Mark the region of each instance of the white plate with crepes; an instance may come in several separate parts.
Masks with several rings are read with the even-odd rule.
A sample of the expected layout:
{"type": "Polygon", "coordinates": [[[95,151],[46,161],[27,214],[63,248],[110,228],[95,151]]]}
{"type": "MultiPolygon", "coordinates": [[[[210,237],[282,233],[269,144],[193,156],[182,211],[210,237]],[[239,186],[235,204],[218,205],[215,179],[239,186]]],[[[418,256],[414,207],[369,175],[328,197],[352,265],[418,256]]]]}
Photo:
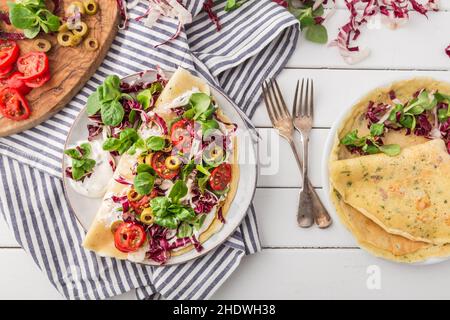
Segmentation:
{"type": "MultiPolygon", "coordinates": [[[[257,170],[256,141],[252,129],[247,125],[248,121],[235,104],[220,90],[212,85],[208,84],[212,98],[233,125],[238,126],[235,136],[237,140],[236,151],[236,159],[239,168],[234,197],[230,205],[224,222],[218,231],[209,236],[205,242],[201,242],[201,252],[193,249],[179,255],[170,256],[163,264],[170,265],[186,262],[204,255],[218,247],[229,238],[240,224],[245,216],[254,194],[256,188],[257,170]]],[[[80,194],[66,173],[67,169],[71,166],[71,158],[65,156],[63,163],[63,176],[64,188],[68,202],[78,221],[85,230],[89,231],[96,219],[96,215],[105,201],[104,197],[93,198],[80,194]]],[[[73,148],[81,141],[88,141],[88,134],[87,125],[92,123],[84,107],[74,122],[66,141],[65,149],[73,148]]],[[[122,83],[131,84],[141,83],[145,84],[154,82],[157,78],[160,71],[150,70],[122,78],[122,83]]],[[[162,265],[158,262],[147,258],[142,261],[130,260],[135,262],[153,265],[162,265]]],[[[103,142],[105,138],[100,134],[93,140],[103,142]]],[[[173,73],[165,72],[166,77],[171,77],[173,73]]],[[[120,163],[120,157],[116,157],[115,164],[120,163]]],[[[126,255],[121,257],[113,256],[120,259],[127,259],[126,255]]],[[[99,254],[103,256],[111,256],[106,254],[99,254]]]]}
{"type": "MultiPolygon", "coordinates": [[[[435,181],[435,185],[446,184],[443,172],[448,170],[449,160],[446,136],[432,138],[430,133],[412,130],[409,134],[398,124],[408,125],[404,115],[411,110],[412,103],[418,104],[421,108],[415,108],[416,118],[422,113],[434,128],[445,130],[444,124],[433,121],[433,101],[439,93],[448,96],[444,102],[447,107],[450,90],[450,83],[428,78],[416,78],[397,81],[373,90],[352,104],[344,108],[342,113],[332,127],[324,151],[322,165],[322,175],[327,207],[330,212],[334,212],[353,235],[360,246],[371,254],[391,261],[419,265],[433,264],[448,260],[450,255],[450,247],[443,234],[422,232],[437,227],[445,230],[445,209],[439,202],[445,203],[440,192],[430,187],[430,182],[435,181]],[[385,155],[381,150],[368,155],[351,142],[368,135],[376,136],[376,126],[383,122],[385,126],[380,145],[387,145],[385,155]],[[432,208],[441,213],[435,219],[441,219],[442,223],[429,222],[421,219],[428,216],[432,208]],[[418,217],[416,224],[411,224],[410,212],[418,217]],[[414,97],[419,94],[424,102],[421,106],[414,97]],[[368,118],[375,124],[373,131],[369,130],[370,125],[368,118]],[[354,129],[358,129],[357,136],[348,136],[354,129]],[[351,149],[343,145],[344,137],[350,145],[351,149]],[[417,186],[409,185],[414,180],[419,181],[417,186]],[[387,118],[389,113],[395,113],[396,117],[387,118]],[[397,105],[404,105],[397,110],[392,112],[397,105]],[[372,113],[367,115],[369,105],[372,113]],[[424,177],[425,171],[431,175],[424,177]],[[400,211],[408,214],[400,215],[400,211]],[[414,172],[418,172],[417,179],[414,172]]],[[[426,129],[427,120],[421,128],[419,124],[412,128],[426,129]]]]}

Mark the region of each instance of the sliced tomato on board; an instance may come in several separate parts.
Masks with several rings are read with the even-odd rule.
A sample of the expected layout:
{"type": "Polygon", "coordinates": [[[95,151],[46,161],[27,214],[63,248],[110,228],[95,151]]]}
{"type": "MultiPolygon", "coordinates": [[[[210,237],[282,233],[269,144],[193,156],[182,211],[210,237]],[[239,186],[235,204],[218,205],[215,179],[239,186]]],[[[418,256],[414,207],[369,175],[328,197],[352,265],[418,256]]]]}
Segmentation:
{"type": "Polygon", "coordinates": [[[22,80],[32,80],[44,75],[48,72],[49,68],[49,64],[47,55],[42,52],[30,52],[25,55],[18,58],[17,63],[17,68],[23,75],[22,80]]]}
{"type": "Polygon", "coordinates": [[[115,247],[120,251],[125,253],[137,251],[144,243],[146,238],[146,234],[144,229],[141,225],[134,223],[129,222],[125,222],[120,224],[114,234],[115,247]]]}
{"type": "Polygon", "coordinates": [[[19,47],[15,41],[10,40],[0,39],[0,68],[3,69],[9,66],[13,67],[12,66],[16,61],[18,57],[20,52],[19,47]]]}
{"type": "Polygon", "coordinates": [[[27,100],[22,96],[18,90],[9,88],[5,88],[0,91],[0,111],[5,117],[16,121],[24,120],[30,117],[31,112],[27,100]]]}
{"type": "Polygon", "coordinates": [[[188,153],[191,148],[193,137],[191,133],[193,129],[194,122],[190,120],[183,119],[174,123],[171,129],[171,139],[172,143],[177,150],[181,150],[184,153],[188,153]]]}
{"type": "Polygon", "coordinates": [[[232,175],[232,169],[230,164],[226,163],[223,163],[220,165],[212,171],[210,178],[210,185],[213,190],[218,191],[224,191],[231,181],[232,175]]]}
{"type": "Polygon", "coordinates": [[[28,80],[24,80],[24,83],[30,88],[36,88],[40,87],[50,80],[51,76],[49,71],[46,72],[46,73],[34,79],[28,80]]]}
{"type": "Polygon", "coordinates": [[[27,95],[31,90],[31,87],[26,84],[21,78],[23,74],[19,72],[13,72],[4,82],[0,80],[1,85],[9,88],[16,89],[20,92],[19,93],[23,95],[27,95]]]}
{"type": "Polygon", "coordinates": [[[154,154],[152,158],[152,167],[155,171],[161,178],[170,180],[177,176],[179,169],[175,170],[171,170],[166,167],[165,162],[165,161],[168,156],[168,155],[160,151],[154,154]]]}

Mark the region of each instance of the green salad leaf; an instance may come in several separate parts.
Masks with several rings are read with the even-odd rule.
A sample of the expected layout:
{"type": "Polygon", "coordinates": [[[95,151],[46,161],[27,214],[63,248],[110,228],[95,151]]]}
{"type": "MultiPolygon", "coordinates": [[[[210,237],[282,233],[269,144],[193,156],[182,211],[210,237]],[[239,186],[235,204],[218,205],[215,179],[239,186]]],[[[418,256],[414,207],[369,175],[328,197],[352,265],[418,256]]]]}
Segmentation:
{"type": "Polygon", "coordinates": [[[383,145],[375,138],[384,135],[384,124],[380,123],[375,123],[370,126],[370,132],[368,135],[361,137],[358,136],[358,130],[356,129],[346,134],[340,141],[341,144],[346,146],[351,147],[361,148],[362,151],[367,154],[374,154],[382,152],[390,156],[394,156],[398,155],[401,151],[400,146],[396,144],[383,145]]]}
{"type": "Polygon", "coordinates": [[[195,219],[196,215],[194,211],[191,207],[181,205],[177,203],[173,203],[170,198],[166,197],[156,197],[151,200],[150,205],[155,216],[155,223],[161,226],[171,229],[177,229],[180,222],[189,222],[195,219]]]}
{"type": "Polygon", "coordinates": [[[134,187],[137,193],[141,195],[146,195],[150,193],[152,189],[154,184],[155,176],[150,173],[150,172],[146,171],[137,174],[134,179],[134,187]]]}
{"type": "Polygon", "coordinates": [[[9,12],[9,17],[12,25],[17,28],[23,30],[25,37],[30,38],[35,38],[41,30],[47,33],[59,31],[58,30],[60,26],[60,21],[59,17],[55,15],[47,9],[45,0],[20,0],[22,1],[8,2],[9,12]]]}
{"type": "Polygon", "coordinates": [[[135,128],[127,128],[119,133],[119,138],[109,138],[105,140],[102,146],[104,150],[109,151],[117,151],[121,155],[128,151],[139,139],[139,136],[135,128]]]}
{"type": "Polygon", "coordinates": [[[64,150],[64,154],[71,158],[71,167],[70,167],[72,174],[72,178],[76,181],[81,180],[84,176],[92,171],[96,164],[95,160],[89,158],[92,152],[91,144],[87,143],[83,143],[76,147],[77,148],[72,148],[64,150]]]}

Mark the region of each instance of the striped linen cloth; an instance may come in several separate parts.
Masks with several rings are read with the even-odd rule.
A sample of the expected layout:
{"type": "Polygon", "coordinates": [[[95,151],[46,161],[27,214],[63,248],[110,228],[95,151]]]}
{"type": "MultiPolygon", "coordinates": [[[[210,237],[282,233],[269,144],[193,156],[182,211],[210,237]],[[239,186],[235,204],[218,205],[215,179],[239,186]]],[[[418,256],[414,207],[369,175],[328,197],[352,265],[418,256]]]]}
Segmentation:
{"type": "MultiPolygon", "coordinates": [[[[181,66],[205,78],[212,83],[221,87],[250,118],[260,99],[259,86],[265,78],[275,76],[282,68],[293,51],[299,35],[298,21],[283,8],[270,0],[250,0],[237,10],[228,13],[224,11],[225,1],[216,1],[213,9],[219,16],[223,28],[219,33],[202,8],[204,0],[186,0],[182,3],[193,15],[194,21],[186,26],[177,39],[157,48],[153,47],[172,36],[177,28],[177,21],[169,18],[162,19],[150,29],[131,19],[127,29],[119,31],[103,63],[85,86],[64,109],[47,121],[30,130],[0,139],[0,211],[19,244],[26,250],[60,293],[67,299],[102,299],[123,293],[136,288],[136,294],[138,299],[205,299],[210,297],[238,266],[243,256],[260,251],[255,212],[252,204],[241,225],[227,241],[209,254],[188,263],[168,267],[153,267],[101,257],[85,250],[80,246],[85,233],[74,217],[63,193],[61,165],[65,139],[74,120],[85,104],[88,97],[108,74],[123,76],[159,66],[164,70],[173,70],[181,66]]],[[[131,18],[143,15],[147,9],[143,4],[132,9],[131,18]]]]}

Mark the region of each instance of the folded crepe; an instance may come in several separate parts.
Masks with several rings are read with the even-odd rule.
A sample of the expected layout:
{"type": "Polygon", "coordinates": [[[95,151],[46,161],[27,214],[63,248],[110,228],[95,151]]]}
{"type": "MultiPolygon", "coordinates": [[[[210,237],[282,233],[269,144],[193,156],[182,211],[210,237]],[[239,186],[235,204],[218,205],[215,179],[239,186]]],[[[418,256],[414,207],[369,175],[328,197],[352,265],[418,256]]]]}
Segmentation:
{"type": "Polygon", "coordinates": [[[332,162],[330,166],[330,178],[334,188],[341,196],[343,201],[355,208],[390,233],[403,236],[408,239],[436,244],[450,243],[450,158],[443,140],[437,139],[422,144],[403,149],[400,155],[393,157],[382,154],[377,154],[332,162]]]}
{"type": "MultiPolygon", "coordinates": [[[[119,259],[129,259],[129,254],[120,251],[115,247],[114,240],[114,236],[111,230],[111,214],[113,203],[111,199],[111,195],[122,195],[128,186],[118,183],[115,179],[122,177],[129,181],[134,179],[132,168],[136,164],[138,155],[134,155],[124,154],[118,163],[113,178],[110,182],[100,208],[83,242],[83,247],[87,249],[95,252],[101,256],[113,257],[119,259]]],[[[164,88],[155,105],[154,112],[161,116],[167,121],[174,117],[173,113],[165,107],[166,105],[187,92],[196,89],[209,95],[210,89],[207,83],[203,80],[194,76],[180,67],[172,76],[164,88]]],[[[237,158],[237,139],[233,136],[232,177],[226,199],[222,205],[222,215],[225,219],[226,217],[236,192],[239,178],[239,168],[237,158]]],[[[218,218],[216,212],[216,217],[207,229],[199,237],[199,242],[203,243],[220,230],[223,224],[218,218]]],[[[171,251],[171,256],[177,256],[185,253],[193,249],[193,244],[171,251]]],[[[219,110],[216,117],[229,124],[230,120],[219,110]]]]}
{"type": "Polygon", "coordinates": [[[424,137],[405,134],[404,130],[394,131],[390,130],[383,140],[387,144],[399,144],[403,151],[398,157],[389,157],[383,154],[364,156],[350,153],[339,141],[347,133],[357,128],[361,136],[369,133],[365,115],[369,101],[385,103],[390,100],[390,92],[394,91],[399,101],[406,101],[419,90],[424,89],[450,94],[450,84],[428,78],[417,78],[404,81],[396,82],[389,86],[372,91],[357,103],[344,121],[336,136],[329,163],[331,194],[332,201],[341,220],[352,233],[362,247],[377,256],[400,262],[413,262],[422,261],[432,257],[442,257],[450,255],[450,223],[448,205],[450,201],[449,182],[449,157],[444,143],[441,139],[431,140],[424,137]]]}
{"type": "Polygon", "coordinates": [[[411,263],[423,261],[431,257],[444,257],[450,255],[450,245],[433,245],[429,243],[411,240],[401,236],[389,233],[377,224],[354,208],[344,202],[337,192],[333,192],[331,195],[333,203],[341,221],[352,233],[362,248],[370,252],[376,256],[389,260],[406,263],[411,263]]]}

